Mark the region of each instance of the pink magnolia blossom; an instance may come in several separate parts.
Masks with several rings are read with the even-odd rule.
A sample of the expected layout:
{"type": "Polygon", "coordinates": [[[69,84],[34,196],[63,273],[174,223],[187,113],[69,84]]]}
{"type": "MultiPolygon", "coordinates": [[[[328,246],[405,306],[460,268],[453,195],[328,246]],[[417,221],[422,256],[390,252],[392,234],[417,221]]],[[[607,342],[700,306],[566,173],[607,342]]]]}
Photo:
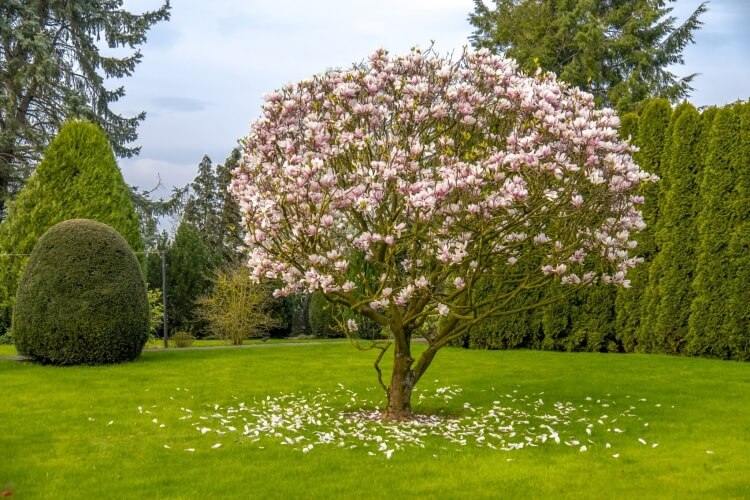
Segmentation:
{"type": "Polygon", "coordinates": [[[322,290],[368,315],[368,307],[382,315],[375,318],[386,322],[394,307],[402,308],[401,317],[416,304],[431,311],[457,310],[482,275],[503,275],[503,268],[528,269],[531,278],[557,280],[572,287],[599,281],[628,286],[627,270],[640,262],[630,254],[636,243],[634,237],[645,225],[638,208],[643,202],[638,186],[656,178],[640,170],[631,157],[634,148],[618,138],[619,119],[611,109],[596,109],[591,95],[557,81],[552,74],[525,76],[515,62],[483,51],[467,51],[453,60],[417,50],[397,57],[379,49],[364,63],[345,70],[331,70],[267,94],[260,116],[245,139],[241,164],[233,173],[231,191],[241,207],[249,250],[247,265],[254,280],[276,279],[278,296],[322,290]]]}

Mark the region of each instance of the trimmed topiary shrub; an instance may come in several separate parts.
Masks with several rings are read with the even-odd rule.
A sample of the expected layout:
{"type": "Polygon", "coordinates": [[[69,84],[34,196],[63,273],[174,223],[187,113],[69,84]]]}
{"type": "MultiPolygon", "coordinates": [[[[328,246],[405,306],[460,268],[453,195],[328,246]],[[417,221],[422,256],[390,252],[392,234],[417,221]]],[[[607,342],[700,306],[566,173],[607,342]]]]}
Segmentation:
{"type": "Polygon", "coordinates": [[[134,360],[140,353],[149,335],[149,309],[145,282],[135,255],[123,237],[109,226],[92,220],[74,219],[57,224],[47,231],[36,244],[19,284],[14,313],[13,333],[19,352],[40,362],[65,365],[113,363],[134,360]]]}

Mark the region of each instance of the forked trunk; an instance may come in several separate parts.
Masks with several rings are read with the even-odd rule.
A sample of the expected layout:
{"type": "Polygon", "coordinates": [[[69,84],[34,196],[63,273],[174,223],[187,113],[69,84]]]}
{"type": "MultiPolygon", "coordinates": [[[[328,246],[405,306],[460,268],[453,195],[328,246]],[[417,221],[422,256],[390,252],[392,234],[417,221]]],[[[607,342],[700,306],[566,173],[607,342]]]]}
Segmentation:
{"type": "MultiPolygon", "coordinates": [[[[430,346],[422,352],[416,364],[411,354],[411,332],[401,330],[402,337],[396,336],[394,344],[394,361],[390,384],[387,390],[388,400],[384,418],[391,420],[406,420],[412,417],[411,397],[415,386],[432,362],[439,347],[430,346]]],[[[380,359],[374,364],[380,377],[381,372],[378,365],[380,359]]]]}

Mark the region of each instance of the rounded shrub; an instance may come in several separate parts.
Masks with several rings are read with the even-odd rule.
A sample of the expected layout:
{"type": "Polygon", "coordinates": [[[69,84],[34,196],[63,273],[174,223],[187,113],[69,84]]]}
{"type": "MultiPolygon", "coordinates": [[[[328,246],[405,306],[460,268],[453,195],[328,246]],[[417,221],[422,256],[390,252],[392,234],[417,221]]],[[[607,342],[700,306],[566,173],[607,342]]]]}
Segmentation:
{"type": "Polygon", "coordinates": [[[123,237],[108,225],[86,219],[74,219],[59,223],[48,230],[37,242],[19,284],[14,312],[13,331],[18,351],[42,363],[63,364],[90,364],[113,363],[136,359],[141,351],[149,335],[149,308],[145,283],[136,256],[123,237]]]}

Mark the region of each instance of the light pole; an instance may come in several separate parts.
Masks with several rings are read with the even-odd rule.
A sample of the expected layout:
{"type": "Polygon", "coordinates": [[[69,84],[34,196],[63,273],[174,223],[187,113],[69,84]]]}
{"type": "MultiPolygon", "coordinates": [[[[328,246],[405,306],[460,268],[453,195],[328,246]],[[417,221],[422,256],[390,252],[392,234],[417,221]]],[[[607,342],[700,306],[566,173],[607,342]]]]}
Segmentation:
{"type": "Polygon", "coordinates": [[[160,253],[161,259],[162,283],[163,312],[163,329],[164,349],[168,348],[168,325],[167,302],[167,291],[166,287],[167,283],[166,272],[166,253],[163,249],[160,253]]]}

